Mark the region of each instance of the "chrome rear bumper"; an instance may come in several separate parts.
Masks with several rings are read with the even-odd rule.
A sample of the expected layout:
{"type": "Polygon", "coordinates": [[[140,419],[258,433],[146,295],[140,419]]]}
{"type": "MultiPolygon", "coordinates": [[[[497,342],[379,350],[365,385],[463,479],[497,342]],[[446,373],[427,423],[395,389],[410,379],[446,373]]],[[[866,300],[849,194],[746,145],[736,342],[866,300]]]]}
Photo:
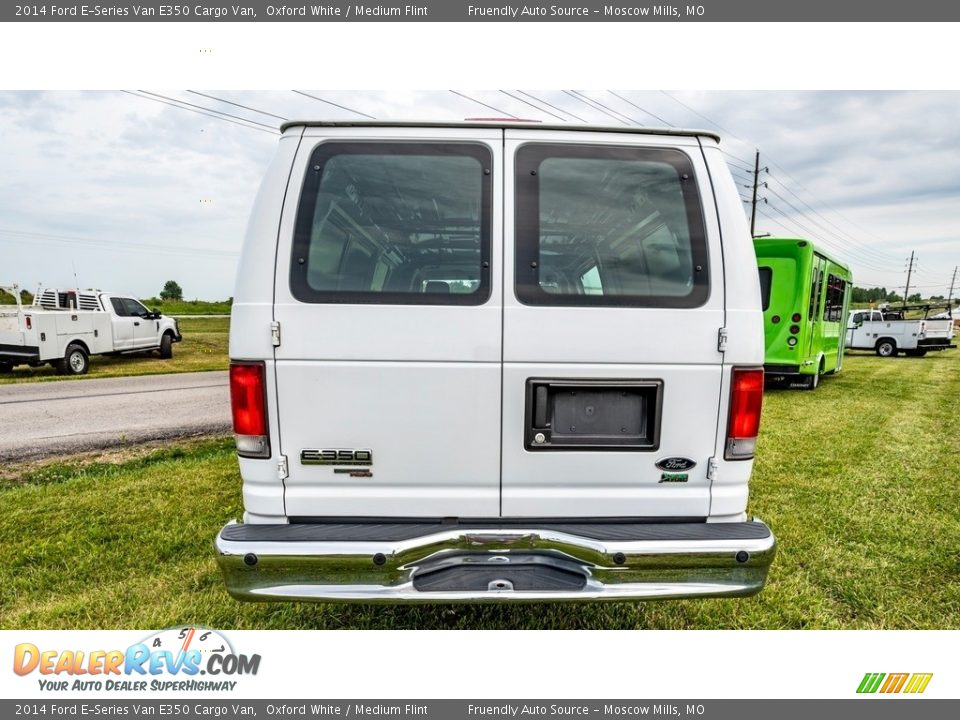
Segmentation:
{"type": "Polygon", "coordinates": [[[344,540],[316,525],[246,525],[231,523],[222,529],[215,542],[218,562],[230,594],[240,600],[293,600],[369,602],[448,602],[657,599],[752,595],[762,590],[777,547],[774,536],[762,521],[741,523],[670,523],[615,526],[589,523],[535,525],[433,526],[401,532],[396,540],[385,536],[382,522],[368,533],[377,540],[364,539],[364,524],[338,525],[344,540]]]}

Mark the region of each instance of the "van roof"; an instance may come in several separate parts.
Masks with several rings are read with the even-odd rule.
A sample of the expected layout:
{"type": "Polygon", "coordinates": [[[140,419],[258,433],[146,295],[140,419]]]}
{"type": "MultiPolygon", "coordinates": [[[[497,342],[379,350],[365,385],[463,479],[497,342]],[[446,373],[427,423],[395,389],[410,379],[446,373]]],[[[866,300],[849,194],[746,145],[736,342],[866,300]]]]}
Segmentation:
{"type": "Polygon", "coordinates": [[[551,124],[528,121],[515,121],[507,119],[481,119],[456,122],[391,121],[369,120],[296,120],[283,123],[280,127],[281,132],[296,127],[411,127],[438,128],[460,128],[464,127],[485,128],[555,130],[573,131],[600,132],[697,137],[708,137],[720,143],[721,138],[718,134],[705,130],[674,128],[630,126],[608,126],[577,124],[551,124]]]}

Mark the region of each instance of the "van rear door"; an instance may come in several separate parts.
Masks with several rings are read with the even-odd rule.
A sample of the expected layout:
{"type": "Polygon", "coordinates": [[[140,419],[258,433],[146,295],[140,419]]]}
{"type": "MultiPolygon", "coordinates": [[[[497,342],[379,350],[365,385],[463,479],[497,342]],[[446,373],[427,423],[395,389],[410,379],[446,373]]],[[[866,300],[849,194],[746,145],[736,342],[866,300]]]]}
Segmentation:
{"type": "Polygon", "coordinates": [[[717,344],[725,313],[721,245],[710,180],[697,137],[548,131],[505,131],[505,156],[512,167],[505,177],[505,264],[511,288],[505,292],[504,324],[502,512],[504,516],[705,518],[710,512],[709,464],[717,442],[723,358],[717,344]]]}
{"type": "Polygon", "coordinates": [[[279,436],[289,469],[285,484],[285,512],[291,518],[342,516],[419,517],[490,517],[499,514],[502,275],[502,217],[498,201],[502,193],[502,130],[475,128],[306,128],[289,181],[279,236],[274,311],[281,339],[275,351],[279,436]]]}

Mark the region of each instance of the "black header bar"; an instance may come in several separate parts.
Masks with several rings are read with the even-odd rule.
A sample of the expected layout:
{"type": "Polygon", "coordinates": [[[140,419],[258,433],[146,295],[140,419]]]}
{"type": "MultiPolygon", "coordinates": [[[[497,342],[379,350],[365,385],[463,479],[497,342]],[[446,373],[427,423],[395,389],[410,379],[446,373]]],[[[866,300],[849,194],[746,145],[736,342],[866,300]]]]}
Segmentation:
{"type": "MultiPolygon", "coordinates": [[[[566,0],[549,3],[520,3],[489,0],[421,0],[409,3],[385,1],[364,3],[323,0],[316,2],[273,3],[262,0],[241,0],[237,2],[163,2],[144,0],[138,3],[118,2],[3,3],[0,7],[0,22],[859,22],[944,22],[960,20],[960,3],[935,0],[776,0],[696,0],[692,3],[660,4],[626,0],[566,0]]],[[[811,35],[811,47],[815,46],[816,38],[811,35]]]]}

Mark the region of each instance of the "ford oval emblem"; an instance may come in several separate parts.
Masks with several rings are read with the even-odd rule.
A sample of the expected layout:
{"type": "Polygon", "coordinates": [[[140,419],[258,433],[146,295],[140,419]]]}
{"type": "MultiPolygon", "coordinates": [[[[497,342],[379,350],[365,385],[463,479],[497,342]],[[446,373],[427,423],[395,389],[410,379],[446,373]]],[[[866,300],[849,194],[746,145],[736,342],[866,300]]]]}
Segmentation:
{"type": "Polygon", "coordinates": [[[668,471],[686,471],[693,468],[697,465],[694,461],[687,458],[679,457],[671,457],[660,460],[656,463],[656,467],[661,470],[668,471]]]}

